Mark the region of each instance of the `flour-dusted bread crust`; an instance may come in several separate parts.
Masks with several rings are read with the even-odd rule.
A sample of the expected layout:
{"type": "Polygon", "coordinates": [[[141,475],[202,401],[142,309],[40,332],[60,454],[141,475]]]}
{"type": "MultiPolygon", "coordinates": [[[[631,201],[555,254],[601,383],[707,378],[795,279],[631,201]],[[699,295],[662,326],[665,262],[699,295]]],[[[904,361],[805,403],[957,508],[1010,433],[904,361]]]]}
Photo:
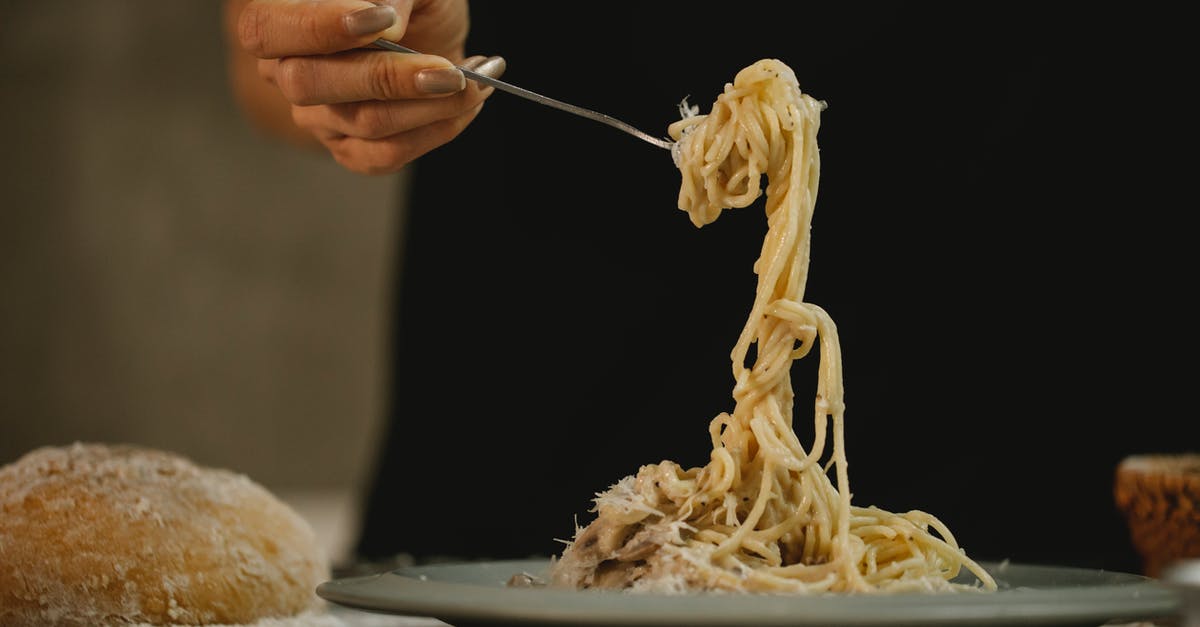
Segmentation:
{"type": "Polygon", "coordinates": [[[36,450],[0,469],[0,625],[243,624],[270,617],[290,617],[322,606],[313,589],[329,576],[328,565],[312,528],[283,502],[245,476],[224,470],[201,467],[173,453],[126,446],[76,444],[36,450]]]}

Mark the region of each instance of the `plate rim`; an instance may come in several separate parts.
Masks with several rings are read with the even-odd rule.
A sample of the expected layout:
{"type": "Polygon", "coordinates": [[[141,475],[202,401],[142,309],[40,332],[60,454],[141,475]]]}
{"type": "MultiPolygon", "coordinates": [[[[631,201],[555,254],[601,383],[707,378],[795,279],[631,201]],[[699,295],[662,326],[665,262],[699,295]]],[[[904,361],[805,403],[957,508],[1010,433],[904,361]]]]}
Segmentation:
{"type": "Polygon", "coordinates": [[[502,580],[493,585],[444,579],[446,575],[492,569],[508,572],[544,572],[550,562],[548,558],[452,562],[403,567],[381,573],[329,580],[316,587],[317,596],[338,605],[372,612],[436,618],[448,622],[464,621],[536,624],[615,625],[677,625],[682,621],[698,627],[721,627],[744,624],[748,618],[765,627],[819,625],[1002,625],[1027,624],[1031,619],[1062,624],[1074,622],[1164,618],[1177,615],[1182,604],[1176,592],[1149,577],[1116,571],[1006,562],[981,562],[982,566],[1002,578],[1003,573],[1034,573],[1113,579],[1119,583],[1059,587],[1003,589],[994,593],[941,595],[906,593],[878,595],[814,595],[715,593],[658,594],[603,590],[573,590],[557,588],[508,588],[502,580]],[[744,612],[746,598],[754,599],[755,613],[751,616],[744,612]],[[1061,594],[1073,588],[1076,598],[1064,603],[1061,594]],[[935,595],[939,602],[935,606],[928,603],[935,595]]]}

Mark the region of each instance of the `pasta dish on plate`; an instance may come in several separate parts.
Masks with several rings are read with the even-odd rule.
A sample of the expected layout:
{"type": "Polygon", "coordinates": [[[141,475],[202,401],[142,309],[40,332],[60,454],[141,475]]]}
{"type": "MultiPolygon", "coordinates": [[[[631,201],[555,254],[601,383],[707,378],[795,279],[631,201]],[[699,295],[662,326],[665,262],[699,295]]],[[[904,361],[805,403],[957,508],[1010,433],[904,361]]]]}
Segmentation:
{"type": "Polygon", "coordinates": [[[670,461],[645,465],[596,496],[596,518],[577,533],[550,568],[554,584],[578,588],[611,588],[661,592],[722,591],[810,593],[995,590],[995,580],[960,548],[949,529],[933,515],[918,510],[896,513],[852,504],[844,442],[842,367],[836,325],[822,308],[803,301],[810,256],[810,228],[821,174],[817,135],[823,103],[801,92],[793,71],[779,60],[763,59],[740,71],[705,116],[683,104],[683,118],[669,126],[676,164],[682,175],[678,205],[698,228],[715,221],[724,209],[748,207],[764,193],[768,229],[755,265],[757,288],[748,319],[731,352],[735,407],[709,422],[712,450],[706,466],[686,469],[670,461]],[[814,439],[807,447],[793,431],[794,396],[790,374],[792,361],[818,353],[818,379],[813,411],[814,439]],[[977,585],[952,582],[964,568],[976,576],[977,585]]]}

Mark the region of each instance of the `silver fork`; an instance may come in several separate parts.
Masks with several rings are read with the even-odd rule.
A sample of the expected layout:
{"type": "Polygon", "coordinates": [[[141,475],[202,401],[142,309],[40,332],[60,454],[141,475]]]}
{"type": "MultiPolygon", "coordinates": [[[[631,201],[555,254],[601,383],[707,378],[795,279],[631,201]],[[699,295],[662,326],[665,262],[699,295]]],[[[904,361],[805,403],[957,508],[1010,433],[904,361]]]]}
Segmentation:
{"type": "MultiPolygon", "coordinates": [[[[469,79],[544,105],[581,116],[616,128],[663,149],[671,150],[674,143],[665,139],[661,139],[648,134],[627,123],[608,115],[557,100],[476,72],[461,66],[456,66],[469,79]]],[[[377,39],[372,43],[377,47],[395,52],[410,53],[417,53],[417,51],[384,39],[377,39]]]]}

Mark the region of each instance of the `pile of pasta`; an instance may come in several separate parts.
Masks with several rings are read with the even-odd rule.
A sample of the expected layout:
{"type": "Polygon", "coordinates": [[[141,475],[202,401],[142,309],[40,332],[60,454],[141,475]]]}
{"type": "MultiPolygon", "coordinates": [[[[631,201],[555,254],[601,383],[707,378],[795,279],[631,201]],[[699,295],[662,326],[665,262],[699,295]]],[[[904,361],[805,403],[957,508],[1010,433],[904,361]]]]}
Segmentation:
{"type": "Polygon", "coordinates": [[[797,593],[995,590],[995,581],[959,547],[947,526],[922,510],[897,513],[851,504],[843,428],[844,411],[841,358],[836,326],[824,309],[803,301],[810,256],[810,225],[817,196],[820,168],[817,136],[823,103],[801,92],[793,70],[778,60],[764,59],[740,71],[705,116],[683,104],[683,118],[670,126],[676,164],[682,175],[678,204],[698,227],[714,222],[724,209],[750,206],[764,193],[768,229],[754,270],[758,284],[749,317],[732,351],[734,410],[717,415],[708,425],[713,449],[705,467],[685,469],[670,461],[646,465],[596,496],[595,519],[577,533],[551,567],[555,585],[669,592],[708,590],[797,593]],[[793,429],[792,362],[815,350],[819,355],[818,383],[813,409],[814,441],[806,448],[793,429]],[[972,583],[953,582],[964,567],[976,576],[972,583]]]}

